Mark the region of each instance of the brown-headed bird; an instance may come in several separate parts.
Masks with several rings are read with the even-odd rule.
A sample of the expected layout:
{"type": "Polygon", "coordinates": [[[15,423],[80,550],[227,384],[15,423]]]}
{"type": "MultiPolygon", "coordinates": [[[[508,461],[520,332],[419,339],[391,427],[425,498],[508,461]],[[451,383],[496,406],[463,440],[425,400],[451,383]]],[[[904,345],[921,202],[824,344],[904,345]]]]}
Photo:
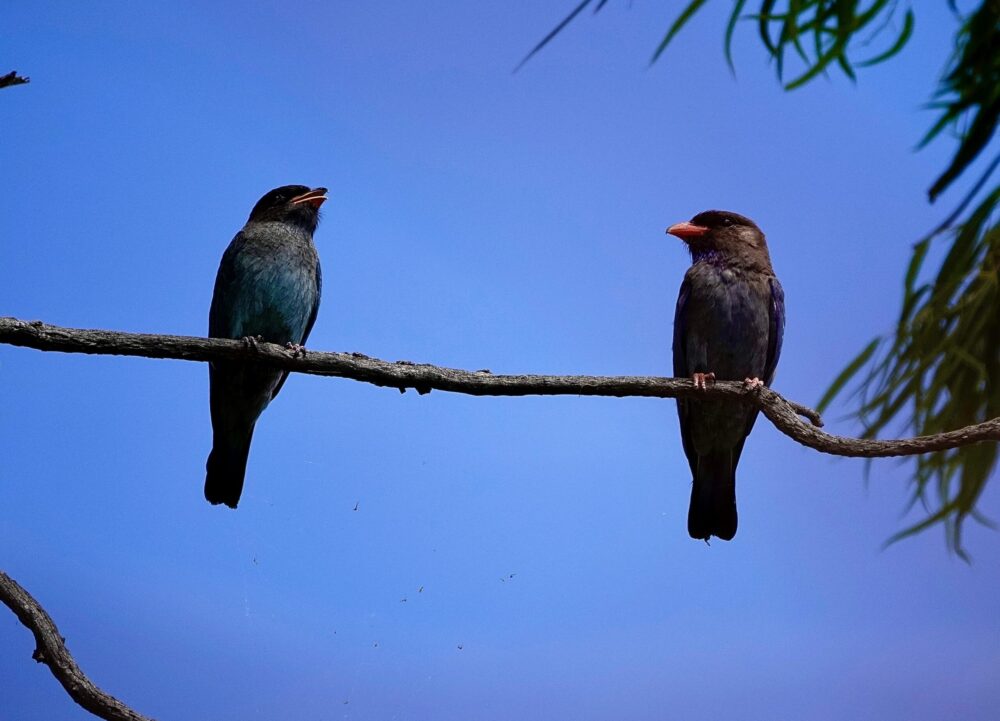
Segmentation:
{"type": "MultiPolygon", "coordinates": [[[[773,271],[764,234],[752,220],[733,212],[710,210],[668,228],[666,232],[682,239],[691,251],[692,263],[684,278],[675,310],[673,345],[674,376],[691,378],[703,389],[707,380],[738,380],[752,385],[771,384],[782,346],[785,313],[783,290],[773,271]]],[[[713,399],[677,399],[683,448],[694,476],[688,518],[689,536],[707,541],[712,535],[730,541],[737,531],[735,471],[747,437],[759,412],[745,402],[713,399]]]]}
{"type": "MultiPolygon", "coordinates": [[[[300,352],[316,320],[321,294],[321,269],[312,237],[319,220],[319,208],[326,199],[326,189],[292,185],[277,188],[264,195],[253,208],[248,220],[226,249],[219,267],[209,315],[209,337],[243,339],[250,345],[259,340],[286,345],[300,352]]],[[[287,379],[287,371],[247,363],[214,361],[210,365],[210,404],[214,443],[206,465],[205,498],[210,502],[236,508],[241,496],[249,450],[256,421],[287,379]]]]}

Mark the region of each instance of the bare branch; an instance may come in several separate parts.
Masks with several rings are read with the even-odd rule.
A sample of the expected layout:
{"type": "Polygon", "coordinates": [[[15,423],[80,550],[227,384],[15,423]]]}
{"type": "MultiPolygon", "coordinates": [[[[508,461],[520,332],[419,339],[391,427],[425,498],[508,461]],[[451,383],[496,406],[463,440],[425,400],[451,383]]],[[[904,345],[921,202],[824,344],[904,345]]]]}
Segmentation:
{"type": "Polygon", "coordinates": [[[30,83],[30,78],[19,76],[14,70],[4,75],[0,75],[0,88],[30,83]]]}
{"type": "Polygon", "coordinates": [[[822,422],[817,411],[785,399],[768,388],[749,389],[739,382],[718,381],[705,390],[696,389],[689,379],[631,376],[581,376],[495,375],[485,370],[473,372],[405,361],[388,362],[357,353],[308,352],[303,356],[276,344],[260,342],[253,347],[234,340],[74,329],[0,316],[0,343],[51,351],[203,361],[234,361],[262,363],[294,372],[346,378],[403,391],[411,387],[422,394],[437,390],[481,396],[566,395],[677,398],[720,398],[741,399],[758,407],[779,430],[799,443],[825,453],[853,457],[888,457],[914,455],[959,447],[985,441],[1000,442],[1000,418],[946,433],[898,440],[870,440],[838,436],[821,431],[822,422]]]}
{"type": "Polygon", "coordinates": [[[117,699],[104,692],[91,682],[77,665],[53,621],[47,613],[29,593],[2,571],[0,571],[0,601],[12,610],[21,622],[34,634],[36,646],[32,656],[37,662],[46,664],[59,682],[74,701],[89,712],[108,721],[150,721],[149,718],[134,711],[117,699]]]}

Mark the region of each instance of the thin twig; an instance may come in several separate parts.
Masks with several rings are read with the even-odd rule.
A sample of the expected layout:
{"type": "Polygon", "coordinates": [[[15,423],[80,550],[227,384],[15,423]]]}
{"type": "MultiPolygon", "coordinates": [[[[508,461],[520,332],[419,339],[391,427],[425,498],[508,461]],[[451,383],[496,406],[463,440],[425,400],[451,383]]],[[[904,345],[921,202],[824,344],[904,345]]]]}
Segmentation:
{"type": "Polygon", "coordinates": [[[74,701],[89,712],[108,721],[151,721],[148,717],[139,714],[114,697],[102,691],[80,669],[66,647],[65,642],[50,616],[28,592],[6,574],[0,570],[0,601],[12,610],[22,624],[32,632],[35,638],[36,648],[32,655],[37,662],[46,664],[59,682],[74,701]]]}
{"type": "Polygon", "coordinates": [[[821,431],[822,422],[817,411],[787,400],[768,388],[749,389],[740,382],[718,381],[705,390],[696,389],[690,379],[632,376],[583,376],[495,375],[487,371],[467,371],[405,361],[388,362],[357,353],[308,352],[303,356],[279,345],[261,342],[253,348],[239,341],[182,336],[139,334],[111,331],[72,329],[4,317],[0,319],[0,343],[51,351],[204,361],[233,361],[262,363],[294,372],[346,378],[403,391],[412,388],[423,394],[435,390],[482,396],[569,395],[625,397],[696,398],[738,398],[757,406],[778,429],[799,443],[825,453],[853,457],[885,457],[914,455],[959,447],[986,441],[1000,442],[1000,418],[949,432],[921,437],[891,440],[872,440],[838,436],[821,431]]]}

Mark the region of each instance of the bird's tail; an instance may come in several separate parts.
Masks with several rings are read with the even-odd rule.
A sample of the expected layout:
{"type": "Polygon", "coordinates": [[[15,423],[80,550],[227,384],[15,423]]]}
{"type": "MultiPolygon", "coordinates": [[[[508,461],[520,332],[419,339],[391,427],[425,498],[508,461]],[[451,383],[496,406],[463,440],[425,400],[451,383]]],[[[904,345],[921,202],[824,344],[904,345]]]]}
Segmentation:
{"type": "Polygon", "coordinates": [[[723,540],[730,540],[735,536],[737,528],[737,512],[735,492],[735,470],[731,451],[718,451],[699,456],[694,476],[688,519],[688,528],[690,537],[707,540],[713,535],[723,540]]]}
{"type": "Polygon", "coordinates": [[[247,462],[253,430],[252,425],[249,432],[236,438],[223,438],[217,433],[214,438],[213,448],[206,463],[205,497],[211,504],[224,504],[235,509],[239,502],[243,487],[247,462]]]}

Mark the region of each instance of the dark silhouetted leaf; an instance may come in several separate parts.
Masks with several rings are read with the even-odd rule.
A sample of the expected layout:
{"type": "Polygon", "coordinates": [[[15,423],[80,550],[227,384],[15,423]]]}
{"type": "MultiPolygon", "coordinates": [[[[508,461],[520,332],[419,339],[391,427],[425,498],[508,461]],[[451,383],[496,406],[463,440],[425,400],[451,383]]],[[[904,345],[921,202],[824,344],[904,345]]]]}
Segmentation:
{"type": "Polygon", "coordinates": [[[869,360],[879,345],[881,340],[877,338],[869,343],[841,372],[826,391],[817,405],[817,411],[824,412],[832,400],[869,360]]]}
{"type": "Polygon", "coordinates": [[[707,0],[692,0],[674,22],[653,54],[650,63],[655,63],[670,42],[675,36],[707,0]]]}
{"type": "Polygon", "coordinates": [[[868,67],[885,61],[898,54],[909,40],[912,35],[914,27],[914,15],[912,9],[908,9],[904,17],[904,23],[901,32],[892,46],[882,53],[870,59],[857,63],[862,67],[868,67]]]}
{"type": "Polygon", "coordinates": [[[731,71],[735,73],[735,68],[732,57],[732,39],[736,25],[740,18],[740,14],[745,6],[746,0],[736,0],[726,27],[724,43],[724,51],[727,63],[731,71]]]}
{"type": "MultiPolygon", "coordinates": [[[[515,73],[529,60],[542,49],[552,40],[590,4],[592,0],[582,0],[572,12],[566,17],[537,44],[518,64],[513,71],[515,73]]],[[[604,2],[601,2],[597,9],[603,8],[604,2]]]]}
{"type": "Polygon", "coordinates": [[[904,289],[907,293],[911,293],[930,246],[930,238],[925,238],[914,245],[913,252],[904,280],[904,289]]]}

